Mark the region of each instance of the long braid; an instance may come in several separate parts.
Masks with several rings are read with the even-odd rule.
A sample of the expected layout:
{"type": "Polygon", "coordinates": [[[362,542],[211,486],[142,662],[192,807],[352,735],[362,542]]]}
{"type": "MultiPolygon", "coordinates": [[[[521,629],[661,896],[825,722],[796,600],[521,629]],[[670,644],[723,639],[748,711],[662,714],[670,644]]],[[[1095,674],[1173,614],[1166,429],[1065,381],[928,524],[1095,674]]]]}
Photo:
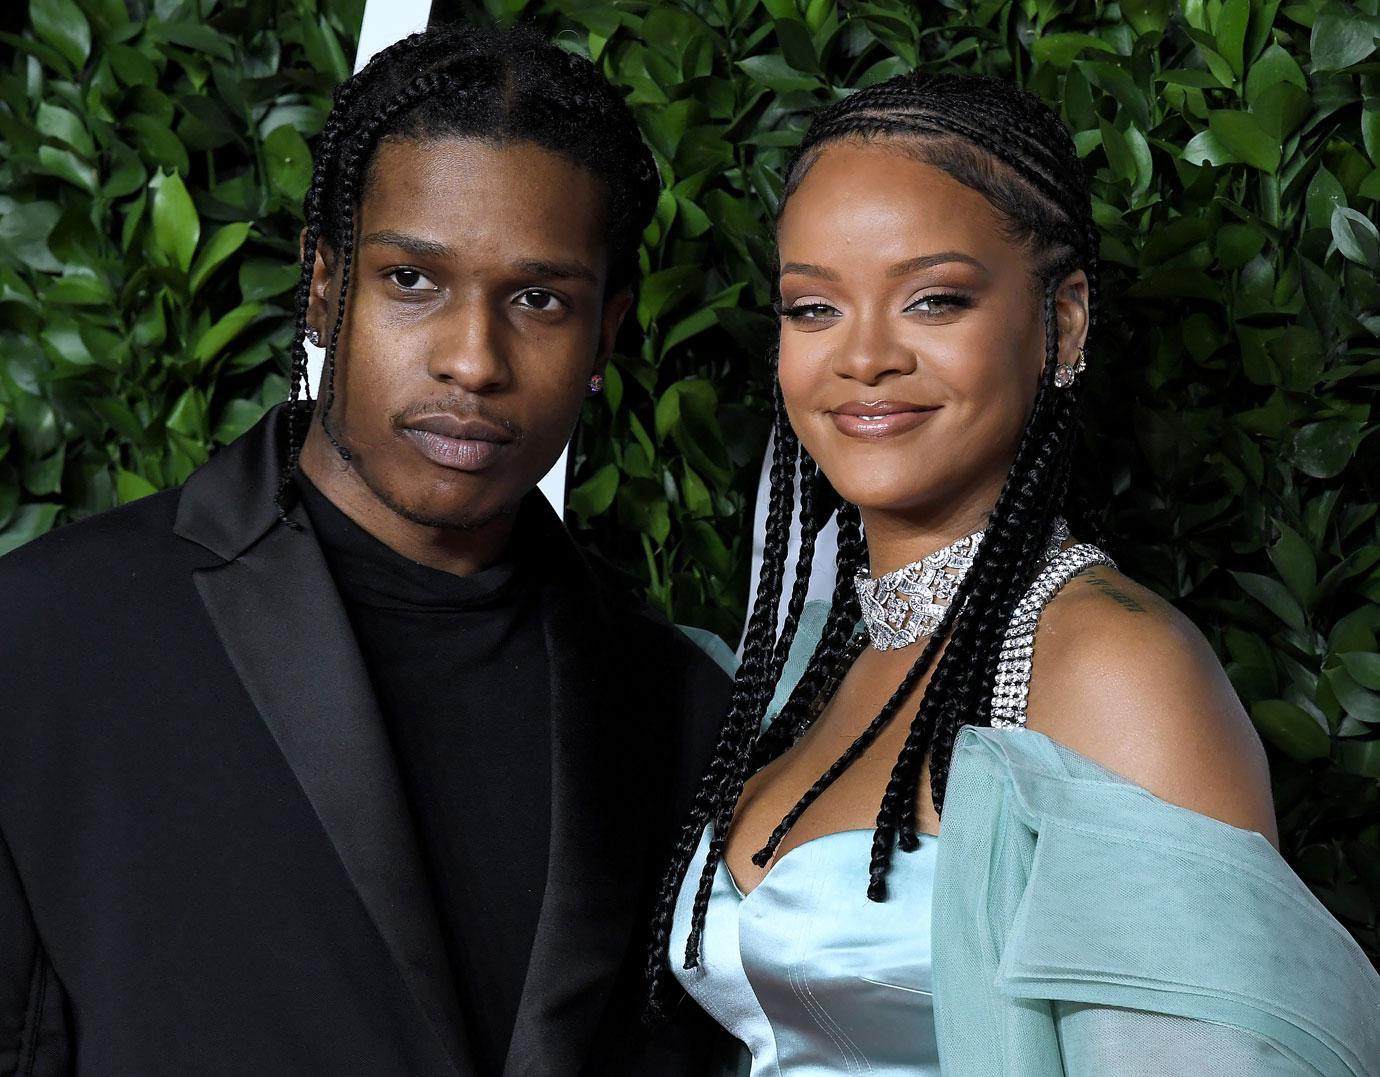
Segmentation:
{"type": "MultiPolygon", "coordinates": [[[[965,724],[987,724],[1000,642],[1013,610],[1038,570],[1054,519],[1071,500],[1069,481],[1081,386],[1055,388],[1054,375],[1060,353],[1056,287],[1066,275],[1080,268],[1087,274],[1090,323],[1097,301],[1098,233],[1092,220],[1086,179],[1065,127],[1035,96],[992,78],[905,76],[851,95],[818,115],[788,168],[784,193],[787,201],[824,148],[841,139],[883,139],[984,195],[1005,225],[1009,237],[1030,251],[1044,329],[1044,367],[1031,411],[972,567],[938,627],[882,710],[781,821],[753,861],[763,867],[804,812],[886,729],[932,669],[879,804],[869,866],[868,897],[884,901],[892,852],[918,848],[918,787],[928,759],[934,808],[941,813],[956,732],[965,724]]],[[[712,822],[709,864],[717,864],[746,775],[734,762],[760,767],[795,743],[823,711],[857,650],[854,640],[859,614],[851,578],[862,562],[854,506],[840,505],[840,546],[832,607],[819,643],[789,699],[764,732],[759,727],[766,703],[759,693],[757,719],[739,713],[724,742],[710,800],[684,840],[658,913],[664,925],[673,913],[679,884],[706,822],[712,822]]],[[[695,965],[713,876],[708,865],[698,881],[684,965],[695,965]]],[[[667,969],[667,929],[653,943],[651,970],[657,978],[667,969]]],[[[778,609],[782,592],[759,587],[754,612],[778,609]]],[[[788,606],[787,625],[799,617],[799,575],[788,606]]]]}
{"type": "MultiPolygon", "coordinates": [[[[647,974],[650,986],[650,1013],[661,1010],[667,988],[667,958],[676,892],[698,847],[702,830],[721,815],[721,805],[748,765],[747,755],[766,705],[763,693],[770,693],[776,641],[776,619],[786,566],[794,498],[794,462],[800,446],[786,419],[778,388],[775,393],[775,449],[768,475],[769,492],[763,562],[728,714],[724,719],[709,767],[702,778],[661,885],[649,942],[647,974]]],[[[714,870],[706,865],[695,900],[707,903],[714,870]]],[[[686,968],[698,960],[698,937],[685,954],[686,968]]]]}
{"type": "Polygon", "coordinates": [[[798,470],[800,493],[800,543],[797,555],[794,582],[783,621],[783,627],[776,644],[771,677],[773,685],[779,680],[795,638],[795,632],[807,598],[812,572],[817,539],[821,524],[818,514],[818,488],[820,477],[818,466],[804,452],[800,452],[798,470]]]}
{"type": "Polygon", "coordinates": [[[761,734],[754,748],[753,765],[758,769],[793,744],[818,715],[837,687],[853,658],[851,646],[861,616],[854,578],[863,565],[865,549],[857,506],[842,502],[837,509],[838,535],[834,587],[828,616],[805,670],[772,722],[761,734]]]}

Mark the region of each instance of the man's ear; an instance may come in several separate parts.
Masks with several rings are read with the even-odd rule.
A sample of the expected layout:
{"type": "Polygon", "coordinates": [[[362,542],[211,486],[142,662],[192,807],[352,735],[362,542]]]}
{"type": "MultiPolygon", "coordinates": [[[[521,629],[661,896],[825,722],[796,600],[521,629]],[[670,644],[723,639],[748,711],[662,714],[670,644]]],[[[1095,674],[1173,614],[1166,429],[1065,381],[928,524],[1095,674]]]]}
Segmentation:
{"type": "MultiPolygon", "coordinates": [[[[314,328],[321,334],[325,334],[331,305],[329,292],[333,279],[335,258],[331,249],[324,239],[318,239],[312,274],[306,320],[309,328],[314,328]]],[[[305,227],[299,235],[299,262],[305,254],[306,232],[305,227]]]]}
{"type": "Polygon", "coordinates": [[[597,354],[596,370],[601,370],[614,350],[619,329],[623,320],[633,303],[633,294],[630,287],[624,287],[609,294],[605,300],[601,319],[600,336],[597,354]]]}

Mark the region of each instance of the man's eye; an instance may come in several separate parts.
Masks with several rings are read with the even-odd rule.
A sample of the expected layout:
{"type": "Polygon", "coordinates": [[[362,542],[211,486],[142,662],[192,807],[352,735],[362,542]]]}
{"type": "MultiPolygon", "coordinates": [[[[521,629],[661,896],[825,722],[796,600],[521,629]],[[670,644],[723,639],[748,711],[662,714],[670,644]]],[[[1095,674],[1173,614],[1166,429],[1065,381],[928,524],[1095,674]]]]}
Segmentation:
{"type": "Polygon", "coordinates": [[[405,267],[400,267],[390,271],[388,277],[401,288],[408,291],[434,291],[438,289],[426,276],[416,269],[405,267]]]}
{"type": "Polygon", "coordinates": [[[552,293],[541,289],[530,289],[520,293],[517,297],[518,304],[536,311],[549,312],[556,311],[562,307],[562,301],[552,293]]]}

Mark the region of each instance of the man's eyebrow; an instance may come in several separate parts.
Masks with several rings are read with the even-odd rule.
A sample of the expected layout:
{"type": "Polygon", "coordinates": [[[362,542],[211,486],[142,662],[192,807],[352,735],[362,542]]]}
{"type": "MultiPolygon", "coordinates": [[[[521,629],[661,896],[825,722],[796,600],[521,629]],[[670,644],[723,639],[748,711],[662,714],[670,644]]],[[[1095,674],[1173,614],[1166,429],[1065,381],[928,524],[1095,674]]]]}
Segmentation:
{"type": "Polygon", "coordinates": [[[451,247],[433,240],[390,230],[382,230],[365,235],[360,241],[359,247],[376,246],[388,246],[395,247],[417,257],[428,257],[442,259],[454,257],[456,253],[451,247]]]}
{"type": "Polygon", "coordinates": [[[537,278],[547,279],[578,280],[597,285],[600,280],[593,269],[582,263],[574,261],[566,262],[536,259],[520,261],[514,267],[537,278]]]}
{"type": "Polygon", "coordinates": [[[841,280],[837,272],[818,265],[807,263],[790,262],[781,266],[780,275],[794,274],[834,281],[841,280]]]}
{"type": "Polygon", "coordinates": [[[985,265],[973,257],[958,251],[944,251],[938,253],[916,257],[895,264],[888,269],[887,275],[891,277],[900,277],[944,263],[957,262],[971,265],[986,274],[988,271],[985,265]]]}

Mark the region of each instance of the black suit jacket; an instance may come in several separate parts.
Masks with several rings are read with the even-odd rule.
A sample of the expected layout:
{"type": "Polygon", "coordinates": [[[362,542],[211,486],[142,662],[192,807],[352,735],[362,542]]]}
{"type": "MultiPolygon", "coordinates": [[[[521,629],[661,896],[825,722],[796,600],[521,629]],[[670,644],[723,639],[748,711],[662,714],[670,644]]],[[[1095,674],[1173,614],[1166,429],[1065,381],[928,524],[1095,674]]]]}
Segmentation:
{"type": "MultiPolygon", "coordinates": [[[[196,473],[185,486],[59,530],[0,560],[0,1074],[205,1077],[212,1075],[465,1075],[471,1072],[455,993],[400,780],[347,617],[303,511],[291,511],[300,531],[280,523],[272,498],[282,446],[282,408],[196,473]]],[[[540,589],[551,660],[553,752],[551,856],[546,891],[505,1075],[693,1073],[707,1029],[646,1036],[640,1026],[642,937],[656,876],[708,755],[727,692],[727,678],[667,623],[653,615],[576,548],[553,512],[528,504],[523,511],[544,511],[551,568],[540,589]]]]}

